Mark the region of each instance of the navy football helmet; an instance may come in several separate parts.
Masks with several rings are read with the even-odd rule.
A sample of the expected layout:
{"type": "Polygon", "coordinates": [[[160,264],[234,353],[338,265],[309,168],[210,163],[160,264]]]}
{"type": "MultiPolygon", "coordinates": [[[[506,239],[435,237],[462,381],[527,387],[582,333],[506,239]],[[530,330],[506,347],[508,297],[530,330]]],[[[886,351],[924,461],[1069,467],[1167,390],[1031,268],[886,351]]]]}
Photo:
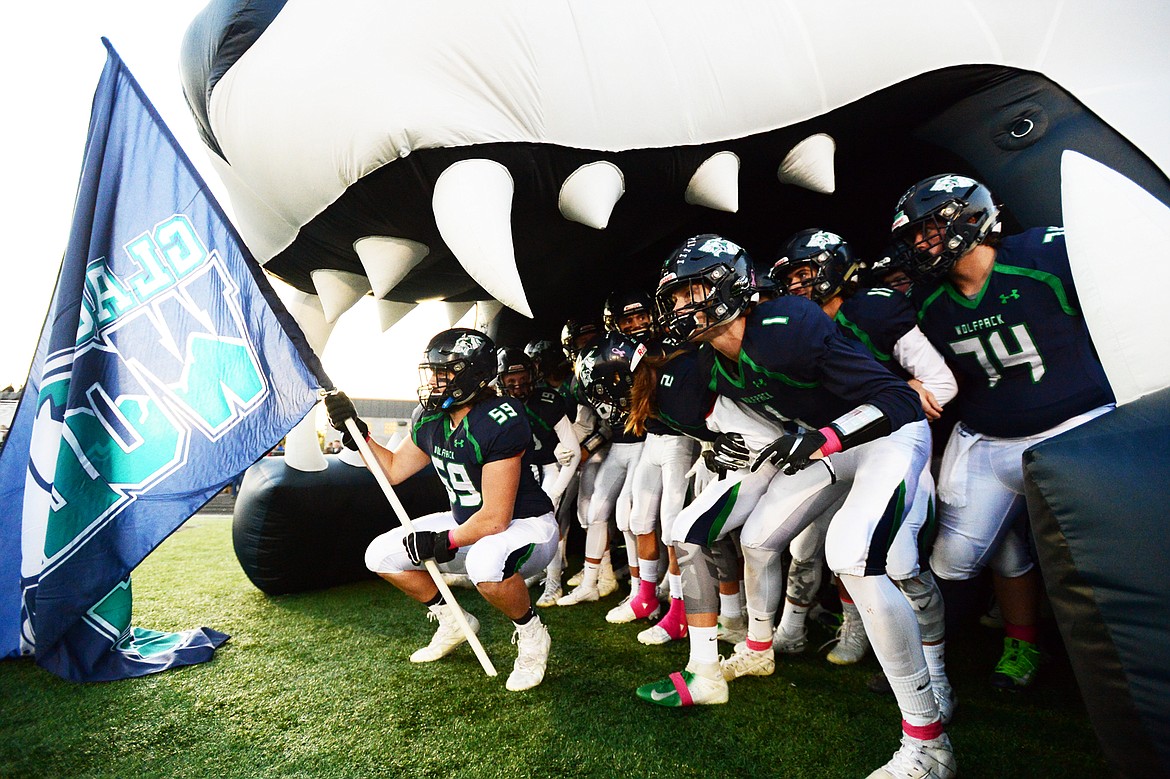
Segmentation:
{"type": "Polygon", "coordinates": [[[788,293],[794,292],[790,283],[791,273],[803,266],[808,265],[813,274],[800,285],[814,302],[822,303],[841,292],[855,277],[861,265],[847,242],[837,234],[816,228],[799,231],[788,239],[781,251],[781,255],[769,272],[770,278],[788,293]]]}
{"type": "Polygon", "coordinates": [[[595,320],[568,319],[563,327],[561,337],[561,343],[565,354],[570,361],[574,361],[584,347],[604,333],[604,326],[595,320]]]}
{"type": "Polygon", "coordinates": [[[502,394],[522,401],[527,399],[531,394],[537,380],[535,364],[531,358],[521,349],[514,347],[502,347],[497,350],[497,373],[496,378],[498,388],[502,394]]]}
{"type": "Polygon", "coordinates": [[[633,385],[633,373],[646,352],[646,346],[621,332],[612,332],[582,350],[575,363],[575,372],[580,393],[601,418],[616,428],[623,425],[631,407],[630,393],[633,385]]]}
{"type": "Polygon", "coordinates": [[[657,331],[653,300],[649,294],[639,291],[618,291],[611,294],[606,300],[603,312],[603,320],[606,330],[610,332],[622,332],[638,340],[643,342],[655,336],[657,331]]]}
{"type": "Polygon", "coordinates": [[[495,346],[489,337],[481,332],[466,328],[453,328],[442,332],[433,337],[425,349],[423,362],[419,365],[421,383],[418,389],[418,400],[426,411],[445,410],[464,404],[479,396],[495,377],[497,364],[495,346]]]}
{"type": "Polygon", "coordinates": [[[537,339],[528,342],[524,348],[524,352],[533,361],[536,371],[536,376],[538,381],[548,377],[555,377],[564,372],[572,369],[561,345],[557,342],[547,339],[537,339]]]}
{"type": "Polygon", "coordinates": [[[655,298],[659,321],[665,331],[681,341],[692,340],[707,331],[731,321],[743,313],[755,294],[755,281],[752,260],[744,249],[733,242],[713,234],[702,234],[688,239],[671,254],[665,262],[655,298]]]}
{"type": "Polygon", "coordinates": [[[939,279],[949,271],[960,257],[982,242],[998,225],[999,209],[987,187],[975,180],[962,175],[946,174],[929,177],[910,187],[898,202],[891,228],[895,248],[902,264],[912,278],[928,280],[939,279]]]}

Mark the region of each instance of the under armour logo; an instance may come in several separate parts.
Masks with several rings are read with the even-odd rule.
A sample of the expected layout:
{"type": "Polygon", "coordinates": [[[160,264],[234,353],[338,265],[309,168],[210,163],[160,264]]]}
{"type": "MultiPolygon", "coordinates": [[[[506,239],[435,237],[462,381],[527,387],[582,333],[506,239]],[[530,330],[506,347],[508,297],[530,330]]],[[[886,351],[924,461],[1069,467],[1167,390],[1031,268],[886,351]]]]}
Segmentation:
{"type": "Polygon", "coordinates": [[[1010,293],[1001,294],[999,297],[1001,304],[1007,304],[1009,299],[1019,299],[1020,297],[1017,289],[1013,289],[1010,293]]]}
{"type": "Polygon", "coordinates": [[[458,448],[460,448],[464,446],[464,439],[457,439],[454,441],[454,445],[458,448]]]}

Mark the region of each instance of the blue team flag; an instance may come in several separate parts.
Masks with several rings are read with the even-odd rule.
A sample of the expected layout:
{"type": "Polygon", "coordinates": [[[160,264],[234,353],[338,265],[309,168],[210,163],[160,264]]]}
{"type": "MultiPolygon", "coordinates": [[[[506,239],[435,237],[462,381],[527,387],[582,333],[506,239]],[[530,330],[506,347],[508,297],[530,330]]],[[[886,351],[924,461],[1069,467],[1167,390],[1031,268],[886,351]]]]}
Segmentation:
{"type": "Polygon", "coordinates": [[[166,633],[131,627],[130,571],[230,480],[274,446],[316,403],[319,386],[331,386],[311,350],[184,153],[107,40],[108,59],[96,91],[70,237],[56,289],[20,405],[0,457],[0,658],[35,653],[37,663],[62,677],[80,681],[116,680],[207,660],[227,636],[206,628],[166,633]]]}

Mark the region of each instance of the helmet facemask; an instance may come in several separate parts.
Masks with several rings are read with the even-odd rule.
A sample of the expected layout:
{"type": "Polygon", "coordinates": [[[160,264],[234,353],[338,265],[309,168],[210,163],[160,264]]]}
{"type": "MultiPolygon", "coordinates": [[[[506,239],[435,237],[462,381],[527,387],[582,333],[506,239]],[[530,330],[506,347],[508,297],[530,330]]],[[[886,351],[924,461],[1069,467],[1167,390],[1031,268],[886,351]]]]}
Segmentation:
{"type": "Polygon", "coordinates": [[[697,274],[675,279],[668,278],[661,283],[655,298],[661,324],[664,330],[679,340],[693,340],[713,329],[732,321],[746,308],[751,292],[750,280],[744,281],[727,264],[716,264],[697,274]]]}

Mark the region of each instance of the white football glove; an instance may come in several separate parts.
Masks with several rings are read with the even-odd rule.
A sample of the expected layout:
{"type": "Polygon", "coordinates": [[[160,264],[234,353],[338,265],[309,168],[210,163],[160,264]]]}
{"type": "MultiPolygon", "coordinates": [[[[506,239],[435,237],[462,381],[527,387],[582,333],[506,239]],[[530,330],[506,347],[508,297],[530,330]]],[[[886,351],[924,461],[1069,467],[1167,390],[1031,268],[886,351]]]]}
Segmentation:
{"type": "Polygon", "coordinates": [[[566,467],[570,465],[576,452],[568,447],[558,443],[554,449],[554,455],[561,467],[566,467]]]}

